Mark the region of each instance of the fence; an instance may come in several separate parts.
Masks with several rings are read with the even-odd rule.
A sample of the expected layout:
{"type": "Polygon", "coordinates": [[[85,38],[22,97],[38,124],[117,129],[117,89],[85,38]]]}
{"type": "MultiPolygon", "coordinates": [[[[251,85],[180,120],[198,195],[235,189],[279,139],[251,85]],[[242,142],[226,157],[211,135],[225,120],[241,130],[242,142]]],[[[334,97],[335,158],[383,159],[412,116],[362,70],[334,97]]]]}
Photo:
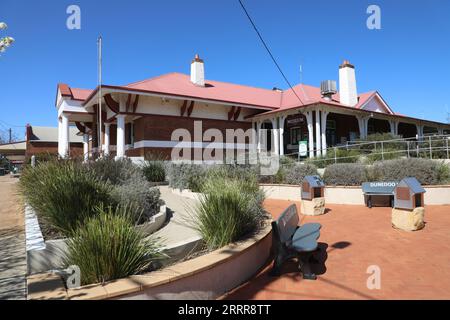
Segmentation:
{"type": "MultiPolygon", "coordinates": [[[[449,145],[450,135],[428,135],[418,138],[400,138],[388,140],[376,141],[355,141],[349,142],[345,145],[330,147],[326,149],[326,156],[323,155],[319,157],[300,159],[297,153],[291,153],[290,156],[296,156],[300,162],[306,161],[314,163],[326,161],[327,164],[336,163],[355,162],[362,157],[365,157],[372,161],[381,160],[385,160],[403,157],[409,158],[413,157],[418,158],[441,159],[450,159],[450,152],[449,145]]],[[[318,151],[315,148],[314,152],[318,151]]]]}

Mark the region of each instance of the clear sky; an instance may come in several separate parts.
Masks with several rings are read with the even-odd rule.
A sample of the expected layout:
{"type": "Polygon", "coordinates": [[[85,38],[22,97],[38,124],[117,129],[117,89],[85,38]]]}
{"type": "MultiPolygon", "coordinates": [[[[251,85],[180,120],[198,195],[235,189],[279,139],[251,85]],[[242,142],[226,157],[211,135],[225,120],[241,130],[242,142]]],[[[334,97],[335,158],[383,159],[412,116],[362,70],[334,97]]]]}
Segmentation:
{"type": "MultiPolygon", "coordinates": [[[[96,39],[100,33],[104,38],[103,83],[121,85],[170,72],[189,73],[190,62],[196,52],[205,60],[205,78],[267,88],[287,86],[260,42],[244,14],[237,0],[143,1],[86,1],[44,0],[40,1],[0,0],[0,20],[8,23],[9,29],[1,32],[0,36],[13,36],[16,41],[0,58],[0,130],[4,131],[11,126],[19,137],[23,137],[24,129],[25,124],[57,126],[55,102],[56,83],[63,82],[75,87],[92,88],[96,86],[97,76],[96,58],[97,54],[96,39]],[[73,3],[81,7],[81,30],[67,30],[67,7],[73,3]]],[[[300,80],[299,64],[303,66],[303,83],[319,86],[321,80],[330,79],[338,80],[338,66],[345,57],[356,66],[358,92],[378,90],[394,111],[416,117],[445,122],[450,104],[450,0],[378,0],[306,1],[244,0],[245,5],[291,83],[296,85],[300,80]],[[366,26],[367,8],[371,3],[381,7],[381,30],[369,30],[366,26]]]]}

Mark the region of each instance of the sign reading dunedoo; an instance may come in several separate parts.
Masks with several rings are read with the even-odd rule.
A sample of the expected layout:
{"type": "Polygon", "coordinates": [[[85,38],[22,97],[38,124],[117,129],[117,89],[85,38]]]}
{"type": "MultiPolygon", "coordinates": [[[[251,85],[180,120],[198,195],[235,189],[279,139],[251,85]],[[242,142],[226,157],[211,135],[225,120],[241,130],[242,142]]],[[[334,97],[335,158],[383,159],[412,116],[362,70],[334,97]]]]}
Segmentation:
{"type": "Polygon", "coordinates": [[[399,182],[393,181],[388,181],[384,182],[364,182],[362,185],[362,189],[365,194],[393,194],[394,190],[398,183],[399,182]]]}

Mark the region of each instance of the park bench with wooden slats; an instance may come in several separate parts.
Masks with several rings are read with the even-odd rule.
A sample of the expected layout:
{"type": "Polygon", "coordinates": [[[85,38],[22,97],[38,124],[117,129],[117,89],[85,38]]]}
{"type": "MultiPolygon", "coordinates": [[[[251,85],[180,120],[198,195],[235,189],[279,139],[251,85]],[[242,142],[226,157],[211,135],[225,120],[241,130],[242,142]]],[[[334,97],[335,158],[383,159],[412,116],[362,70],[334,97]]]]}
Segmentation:
{"type": "Polygon", "coordinates": [[[299,258],[299,267],[304,279],[316,280],[316,276],[311,270],[310,264],[313,259],[313,253],[318,250],[318,245],[317,240],[320,236],[321,225],[318,223],[308,223],[298,227],[299,217],[297,211],[296,205],[292,203],[276,220],[272,222],[272,228],[273,250],[275,255],[273,268],[271,272],[272,275],[279,275],[281,267],[284,262],[295,257],[299,258]]]}

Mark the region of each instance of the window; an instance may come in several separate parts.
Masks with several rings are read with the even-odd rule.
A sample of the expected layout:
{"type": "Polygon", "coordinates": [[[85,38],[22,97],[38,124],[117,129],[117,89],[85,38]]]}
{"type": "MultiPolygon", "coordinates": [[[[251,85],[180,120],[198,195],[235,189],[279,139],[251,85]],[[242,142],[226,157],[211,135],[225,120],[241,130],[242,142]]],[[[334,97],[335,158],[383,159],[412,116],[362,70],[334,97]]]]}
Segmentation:
{"type": "Polygon", "coordinates": [[[126,143],[128,146],[129,144],[132,149],[134,146],[134,123],[127,123],[125,126],[126,143]]]}
{"type": "Polygon", "coordinates": [[[334,120],[327,120],[326,133],[327,144],[328,146],[332,146],[336,145],[337,141],[336,140],[336,121],[334,120]]]}
{"type": "Polygon", "coordinates": [[[294,127],[290,129],[290,144],[294,145],[299,143],[297,142],[301,140],[301,131],[300,127],[294,127]]]}

